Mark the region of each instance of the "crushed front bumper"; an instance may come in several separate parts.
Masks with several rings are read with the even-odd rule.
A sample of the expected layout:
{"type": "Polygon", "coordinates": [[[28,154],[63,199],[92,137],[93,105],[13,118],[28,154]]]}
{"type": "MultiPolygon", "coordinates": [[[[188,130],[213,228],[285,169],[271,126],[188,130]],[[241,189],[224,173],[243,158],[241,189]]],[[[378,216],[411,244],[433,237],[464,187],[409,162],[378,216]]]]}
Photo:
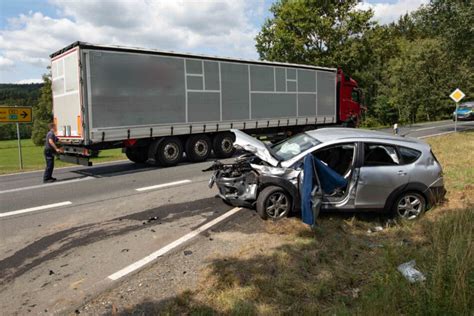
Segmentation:
{"type": "Polygon", "coordinates": [[[210,188],[215,183],[219,191],[219,196],[224,200],[230,204],[236,206],[252,207],[256,200],[257,196],[258,177],[255,172],[248,172],[236,177],[227,177],[221,176],[220,171],[215,171],[209,183],[210,188]]]}

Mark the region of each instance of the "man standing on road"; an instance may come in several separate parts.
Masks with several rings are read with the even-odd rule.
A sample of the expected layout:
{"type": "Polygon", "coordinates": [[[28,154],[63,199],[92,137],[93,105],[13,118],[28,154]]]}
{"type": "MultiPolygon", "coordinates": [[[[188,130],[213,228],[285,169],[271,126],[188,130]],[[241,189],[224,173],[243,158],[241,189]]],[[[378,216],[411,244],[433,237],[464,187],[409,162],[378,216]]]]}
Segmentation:
{"type": "Polygon", "coordinates": [[[46,136],[44,153],[46,164],[46,166],[43,178],[44,183],[52,182],[56,181],[56,178],[53,178],[52,175],[54,167],[54,161],[56,152],[57,154],[64,151],[57,146],[58,139],[55,134],[57,130],[56,125],[53,123],[48,124],[49,131],[46,136]]]}

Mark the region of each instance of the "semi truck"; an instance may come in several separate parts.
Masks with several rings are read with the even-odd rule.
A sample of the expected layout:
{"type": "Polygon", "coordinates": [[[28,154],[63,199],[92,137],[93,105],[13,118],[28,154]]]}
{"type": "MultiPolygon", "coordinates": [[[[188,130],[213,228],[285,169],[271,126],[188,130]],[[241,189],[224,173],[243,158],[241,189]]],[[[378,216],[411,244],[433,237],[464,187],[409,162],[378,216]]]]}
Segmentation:
{"type": "Polygon", "coordinates": [[[239,129],[254,135],[287,135],[325,125],[357,125],[362,111],[362,93],[355,81],[339,69],[300,64],[236,59],[118,46],[96,45],[83,42],[76,42],[51,54],[53,106],[53,117],[58,130],[57,135],[65,151],[59,156],[64,161],[85,165],[91,165],[89,158],[94,151],[121,147],[132,162],[173,166],[185,158],[193,162],[205,161],[213,151],[216,158],[230,157],[233,153],[234,136],[229,129],[239,129]]]}

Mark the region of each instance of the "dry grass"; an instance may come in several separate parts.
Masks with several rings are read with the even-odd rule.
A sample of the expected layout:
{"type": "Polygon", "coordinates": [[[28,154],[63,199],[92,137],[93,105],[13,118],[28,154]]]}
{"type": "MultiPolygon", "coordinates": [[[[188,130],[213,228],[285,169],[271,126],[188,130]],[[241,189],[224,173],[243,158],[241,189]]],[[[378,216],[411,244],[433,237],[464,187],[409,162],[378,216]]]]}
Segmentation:
{"type": "Polygon", "coordinates": [[[474,266],[473,239],[474,221],[472,161],[474,149],[474,133],[465,133],[430,139],[433,150],[444,167],[449,202],[432,210],[420,219],[412,222],[396,222],[383,217],[355,214],[351,215],[325,214],[321,215],[319,227],[314,233],[296,217],[277,222],[267,222],[265,235],[229,257],[213,257],[210,265],[202,271],[202,278],[199,288],[194,291],[187,291],[164,303],[150,306],[148,313],[210,315],[218,314],[233,315],[317,315],[321,314],[352,315],[408,314],[425,315],[472,315],[474,308],[474,266]],[[418,269],[426,275],[427,281],[411,285],[397,270],[397,265],[416,258],[418,269]],[[384,225],[384,231],[369,234],[367,230],[377,225],[384,225]]]}

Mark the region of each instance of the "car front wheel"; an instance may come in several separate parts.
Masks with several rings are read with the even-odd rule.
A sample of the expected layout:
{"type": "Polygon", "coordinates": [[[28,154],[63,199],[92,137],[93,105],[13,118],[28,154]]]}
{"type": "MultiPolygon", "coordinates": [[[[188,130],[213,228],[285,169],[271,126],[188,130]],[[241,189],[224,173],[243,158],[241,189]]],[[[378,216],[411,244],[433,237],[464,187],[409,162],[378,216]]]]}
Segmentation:
{"type": "Polygon", "coordinates": [[[401,194],[393,206],[393,210],[395,215],[403,219],[411,220],[419,217],[426,209],[426,201],[424,197],[420,194],[415,192],[406,192],[401,194]]]}
{"type": "Polygon", "coordinates": [[[287,191],[277,186],[270,186],[263,189],[260,193],[257,200],[256,206],[257,212],[261,218],[265,220],[269,218],[274,220],[278,220],[282,218],[287,217],[290,212],[292,207],[291,202],[291,198],[287,191]]]}

